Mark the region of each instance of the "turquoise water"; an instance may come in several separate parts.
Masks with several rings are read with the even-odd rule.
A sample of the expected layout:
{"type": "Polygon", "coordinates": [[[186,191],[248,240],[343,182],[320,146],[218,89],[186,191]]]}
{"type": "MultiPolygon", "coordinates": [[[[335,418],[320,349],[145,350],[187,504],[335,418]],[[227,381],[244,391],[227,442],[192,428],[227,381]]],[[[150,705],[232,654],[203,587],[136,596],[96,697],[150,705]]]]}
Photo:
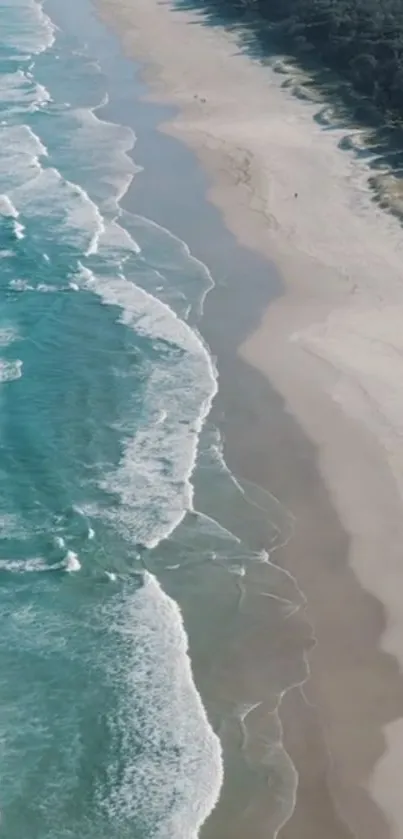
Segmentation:
{"type": "MultiPolygon", "coordinates": [[[[12,839],[192,839],[216,802],[223,776],[221,747],[194,683],[179,602],[192,628],[193,646],[213,673],[214,649],[225,621],[235,628],[240,606],[240,583],[248,563],[259,570],[269,557],[257,546],[247,548],[247,529],[239,512],[246,495],[224,466],[220,436],[212,424],[205,424],[218,384],[214,364],[197,328],[206,295],[214,284],[207,268],[190,254],[186,244],[152,221],[122,209],[121,203],[137,173],[134,128],[107,120],[111,83],[94,44],[87,42],[74,16],[85,18],[97,41],[98,31],[85,2],[42,6],[33,0],[0,0],[0,718],[0,835],[12,839]],[[198,514],[193,513],[194,482],[199,497],[198,514]]],[[[285,539],[289,522],[276,501],[249,487],[250,523],[258,541],[270,518],[273,546],[285,539]]],[[[293,794],[294,775],[282,751],[278,726],[269,763],[274,782],[273,807],[281,823],[293,794]]],[[[273,620],[285,621],[298,598],[288,578],[270,567],[270,591],[285,608],[273,620]]],[[[283,666],[278,676],[274,652],[269,664],[272,705],[294,679],[283,666]]],[[[248,682],[233,703],[242,726],[246,708],[257,699],[248,682]]],[[[210,695],[209,711],[215,730],[220,730],[229,707],[227,698],[216,705],[210,695]]]]}
{"type": "Polygon", "coordinates": [[[191,835],[210,808],[219,787],[220,752],[192,681],[179,609],[163,593],[155,577],[144,571],[143,555],[174,529],[192,500],[191,477],[199,429],[215,390],[215,376],[207,351],[187,323],[211,283],[207,270],[190,256],[181,242],[143,219],[121,214],[118,203],[136,172],[130,156],[136,139],[131,129],[101,121],[96,109],[107,100],[103,71],[83,44],[57,29],[39,5],[29,0],[0,2],[0,256],[1,260],[0,355],[0,598],[2,621],[0,643],[0,788],[1,832],[6,837],[126,837],[191,835]],[[187,285],[171,283],[173,270],[187,285]]]}

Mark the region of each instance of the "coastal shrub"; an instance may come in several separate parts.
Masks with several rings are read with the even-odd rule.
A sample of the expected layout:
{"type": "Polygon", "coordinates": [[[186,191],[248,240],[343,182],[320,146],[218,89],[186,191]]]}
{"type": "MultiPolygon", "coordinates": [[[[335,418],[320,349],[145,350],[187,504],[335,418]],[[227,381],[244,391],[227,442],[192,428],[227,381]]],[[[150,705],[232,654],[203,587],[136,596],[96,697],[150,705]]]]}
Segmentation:
{"type": "Polygon", "coordinates": [[[400,121],[403,117],[403,0],[280,0],[205,0],[205,9],[221,7],[253,24],[255,31],[264,36],[265,25],[270,24],[270,37],[279,39],[297,54],[309,52],[325,66],[334,71],[350,83],[353,89],[368,100],[368,105],[373,106],[382,114],[388,113],[400,121]]]}

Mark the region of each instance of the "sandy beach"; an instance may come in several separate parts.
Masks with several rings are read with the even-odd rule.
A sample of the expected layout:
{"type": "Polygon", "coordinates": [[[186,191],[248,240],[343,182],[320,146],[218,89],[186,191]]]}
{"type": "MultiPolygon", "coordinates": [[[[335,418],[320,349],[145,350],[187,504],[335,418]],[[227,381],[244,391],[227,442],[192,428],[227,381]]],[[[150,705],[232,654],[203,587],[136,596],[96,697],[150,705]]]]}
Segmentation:
{"type": "MultiPolygon", "coordinates": [[[[251,463],[248,439],[238,454],[238,473],[265,486],[265,451],[278,481],[274,490],[296,517],[296,535],[276,559],[295,576],[307,599],[307,612],[317,642],[309,657],[310,676],[303,688],[288,692],[281,710],[285,743],[299,774],[295,810],[280,832],[281,839],[378,839],[403,837],[403,802],[400,795],[399,771],[403,758],[403,616],[402,603],[403,398],[400,383],[403,376],[403,236],[399,222],[374,203],[364,162],[338,146],[348,129],[325,127],[314,118],[324,105],[298,99],[282,86],[284,75],[245,54],[235,34],[204,25],[201,15],[152,0],[99,0],[98,6],[105,20],[116,28],[128,54],[146,63],[146,80],[156,99],[177,105],[179,114],[163,129],[191,146],[210,176],[209,198],[220,210],[238,241],[273,261],[281,270],[286,292],[261,313],[260,327],[238,349],[243,360],[265,376],[284,400],[285,424],[288,414],[297,419],[324,485],[313,477],[303,483],[307,470],[303,443],[292,449],[281,446],[282,430],[261,419],[258,442],[264,457],[251,463]]],[[[224,827],[207,829],[207,837],[245,836],[244,830],[224,827]]],[[[257,806],[253,839],[268,835],[262,813],[257,806]]]]}

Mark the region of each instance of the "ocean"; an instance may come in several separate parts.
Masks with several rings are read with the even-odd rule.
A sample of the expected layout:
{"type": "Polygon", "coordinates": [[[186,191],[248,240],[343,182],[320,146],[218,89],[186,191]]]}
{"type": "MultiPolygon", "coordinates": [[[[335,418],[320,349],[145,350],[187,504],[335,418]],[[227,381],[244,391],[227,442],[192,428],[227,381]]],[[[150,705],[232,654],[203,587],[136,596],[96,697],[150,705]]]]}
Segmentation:
{"type": "MultiPolygon", "coordinates": [[[[215,284],[209,270],[177,236],[153,221],[122,208],[138,174],[135,128],[107,118],[120,70],[108,71],[106,33],[85,2],[39,4],[33,0],[0,0],[0,586],[0,835],[12,839],[193,839],[216,803],[223,780],[223,720],[232,716],[241,724],[258,700],[249,689],[234,698],[234,706],[210,689],[202,701],[198,684],[215,685],[223,675],[213,653],[239,614],[246,566],[253,568],[255,584],[269,571],[276,620],[287,620],[301,597],[289,577],[270,565],[266,550],[249,542],[240,510],[248,503],[248,527],[258,531],[263,516],[273,548],[287,538],[292,522],[279,503],[257,487],[240,485],[226,467],[219,430],[208,418],[219,378],[214,361],[198,329],[206,296],[215,284]],[[188,648],[188,635],[195,654],[196,681],[188,648]]],[[[295,789],[295,773],[275,728],[268,765],[288,795],[275,793],[279,824],[289,812],[295,789]]],[[[292,677],[276,675],[270,672],[272,707],[292,677]]]]}

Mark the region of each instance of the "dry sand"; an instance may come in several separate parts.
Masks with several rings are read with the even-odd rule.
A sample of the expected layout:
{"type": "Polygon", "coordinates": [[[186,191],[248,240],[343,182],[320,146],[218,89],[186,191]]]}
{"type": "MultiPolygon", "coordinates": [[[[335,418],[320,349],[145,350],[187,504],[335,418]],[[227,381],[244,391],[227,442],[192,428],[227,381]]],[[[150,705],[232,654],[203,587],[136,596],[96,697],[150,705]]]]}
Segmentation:
{"type": "MultiPolygon", "coordinates": [[[[205,26],[197,12],[182,11],[157,0],[98,0],[105,17],[116,26],[130,55],[147,60],[147,77],[158,97],[179,105],[179,114],[165,129],[193,147],[213,178],[210,194],[239,240],[272,258],[282,270],[287,292],[263,313],[260,328],[241,348],[242,356],[269,378],[318,451],[318,464],[339,517],[350,536],[349,566],[359,583],[384,605],[363,615],[340,572],[337,556],[323,557],[324,574],[315,557],[298,555],[304,532],[289,559],[305,593],[319,643],[311,657],[312,678],[307,688],[308,698],[316,710],[327,755],[326,767],[314,761],[316,734],[309,737],[309,705],[305,704],[305,731],[291,735],[298,768],[311,767],[299,790],[318,821],[316,831],[284,834],[330,839],[319,818],[324,803],[323,780],[326,774],[333,801],[346,828],[336,835],[380,839],[378,822],[361,795],[365,787],[387,818],[393,839],[403,838],[403,798],[400,794],[400,774],[403,758],[403,697],[400,676],[403,660],[403,236],[399,223],[373,203],[365,164],[337,146],[346,130],[323,128],[314,118],[321,106],[299,100],[281,86],[285,77],[244,54],[235,34],[205,26]],[[376,654],[377,643],[390,657],[376,654]]],[[[293,696],[284,715],[296,720],[298,698],[293,696]]]]}

